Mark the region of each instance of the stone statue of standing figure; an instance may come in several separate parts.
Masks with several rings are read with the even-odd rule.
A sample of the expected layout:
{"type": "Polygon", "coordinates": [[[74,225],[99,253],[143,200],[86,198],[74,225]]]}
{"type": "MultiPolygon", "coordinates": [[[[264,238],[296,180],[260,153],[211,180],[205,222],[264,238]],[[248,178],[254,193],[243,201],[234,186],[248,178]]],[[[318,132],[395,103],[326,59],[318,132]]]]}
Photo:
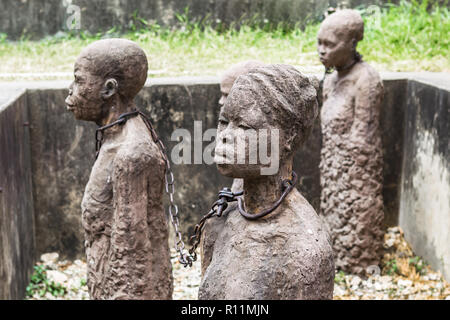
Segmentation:
{"type": "Polygon", "coordinates": [[[326,74],[323,85],[323,104],[321,112],[322,146],[320,167],[321,179],[321,214],[327,222],[333,241],[336,268],[355,274],[365,275],[366,268],[372,265],[379,265],[382,253],[383,233],[383,222],[382,171],[383,167],[381,134],[379,125],[380,109],[383,96],[383,85],[377,72],[363,60],[356,50],[357,43],[363,39],[364,25],[362,18],[357,11],[345,9],[329,15],[323,22],[318,34],[318,51],[320,60],[328,70],[334,67],[334,72],[326,74]]]}
{"type": "Polygon", "coordinates": [[[168,228],[162,202],[165,168],[161,152],[151,135],[144,120],[135,111],[134,98],[145,84],[148,66],[146,55],[141,48],[133,42],[122,39],[108,39],[94,42],[84,49],[76,60],[74,73],[75,79],[69,89],[69,94],[66,100],[67,109],[73,113],[76,119],[94,122],[105,129],[98,133],[97,146],[99,150],[87,184],[82,202],[82,223],[85,233],[85,245],[88,269],[88,286],[91,299],[171,299],[173,288],[172,269],[168,244],[168,228]],[[121,124],[112,125],[122,116],[121,124]]]}
{"type": "Polygon", "coordinates": [[[293,157],[297,148],[303,144],[311,131],[318,109],[316,89],[309,79],[290,65],[265,65],[242,74],[236,80],[220,112],[215,158],[220,174],[235,178],[242,178],[244,193],[237,207],[233,201],[220,217],[213,217],[206,222],[202,239],[202,279],[199,290],[199,299],[331,299],[333,295],[334,275],[333,254],[329,237],[316,212],[294,186],[296,177],[292,170],[293,157]],[[250,163],[249,158],[253,148],[247,143],[244,148],[238,148],[236,140],[250,129],[269,132],[270,145],[266,148],[272,152],[272,135],[279,131],[278,154],[267,163],[250,163]],[[262,168],[272,167],[278,161],[277,172],[262,175],[262,168]],[[255,220],[255,215],[260,215],[277,203],[281,204],[268,214],[255,220]],[[243,156],[246,160],[242,162],[236,160],[243,156]],[[287,187],[289,191],[283,199],[287,187]]]}

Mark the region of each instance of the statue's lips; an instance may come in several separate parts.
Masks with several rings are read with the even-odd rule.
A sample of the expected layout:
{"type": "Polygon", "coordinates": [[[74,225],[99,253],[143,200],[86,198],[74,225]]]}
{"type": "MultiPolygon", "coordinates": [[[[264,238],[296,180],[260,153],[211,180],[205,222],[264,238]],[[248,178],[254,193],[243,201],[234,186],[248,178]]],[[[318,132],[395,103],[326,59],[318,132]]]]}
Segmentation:
{"type": "Polygon", "coordinates": [[[66,102],[66,107],[67,111],[71,112],[73,112],[71,113],[76,112],[77,107],[73,104],[71,104],[66,102]]]}

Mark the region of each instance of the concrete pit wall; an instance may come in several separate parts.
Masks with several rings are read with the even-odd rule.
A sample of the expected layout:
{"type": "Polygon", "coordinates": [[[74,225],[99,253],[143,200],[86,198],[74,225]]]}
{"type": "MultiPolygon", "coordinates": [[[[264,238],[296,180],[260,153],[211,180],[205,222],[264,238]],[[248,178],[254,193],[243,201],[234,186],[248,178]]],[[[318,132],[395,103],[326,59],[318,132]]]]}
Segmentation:
{"type": "MultiPolygon", "coordinates": [[[[448,152],[448,142],[443,135],[448,133],[448,128],[442,125],[448,117],[448,91],[418,82],[409,81],[406,74],[383,75],[385,90],[381,121],[384,159],[384,180],[385,224],[389,226],[398,225],[398,212],[401,216],[400,223],[417,253],[423,256],[436,268],[440,269],[439,258],[448,259],[450,255],[449,242],[445,242],[446,231],[444,226],[423,228],[423,222],[417,219],[423,215],[429,217],[439,217],[439,221],[448,221],[448,195],[443,188],[449,186],[448,178],[442,178],[443,167],[448,166],[444,152],[448,152]],[[423,118],[413,114],[434,110],[432,119],[444,119],[439,121],[426,122],[428,131],[439,125],[438,134],[427,135],[428,142],[433,137],[433,146],[439,145],[439,159],[435,172],[439,178],[440,198],[432,198],[441,203],[447,201],[447,207],[433,206],[429,210],[417,209],[427,191],[427,180],[414,187],[415,198],[410,197],[412,170],[407,168],[418,159],[414,150],[421,150],[415,141],[424,140],[418,136],[424,131],[411,125],[423,118]],[[413,99],[409,92],[417,92],[421,85],[426,86],[427,93],[441,97],[425,100],[413,99]],[[420,233],[422,238],[415,240],[420,233]]],[[[21,165],[32,178],[32,195],[29,186],[21,201],[29,203],[28,218],[34,215],[29,199],[34,199],[36,250],[27,250],[30,261],[45,252],[58,251],[63,257],[72,258],[84,256],[82,231],[80,219],[80,204],[94,158],[94,124],[77,121],[65,110],[64,102],[69,81],[56,82],[25,84],[21,86],[30,88],[20,102],[28,107],[30,126],[30,140],[23,141],[21,150],[16,151],[17,160],[31,150],[28,165],[21,165]]],[[[219,86],[216,77],[152,79],[138,95],[137,104],[152,120],[169,153],[179,141],[170,141],[171,135],[176,128],[186,128],[192,135],[192,154],[194,150],[194,121],[202,121],[202,133],[207,129],[216,127],[218,112],[219,86]]],[[[172,165],[176,182],[176,200],[181,210],[181,229],[186,237],[191,234],[195,224],[209,209],[220,188],[231,185],[231,179],[219,175],[214,165],[193,164],[189,165],[172,165]]],[[[318,165],[321,145],[320,124],[318,119],[313,133],[294,159],[294,168],[300,177],[298,188],[311,204],[318,210],[320,193],[318,165]]],[[[23,123],[7,121],[9,130],[1,133],[0,140],[0,151],[6,149],[11,138],[9,131],[23,123]]],[[[29,270],[30,263],[25,261],[3,259],[1,269],[8,263],[14,265],[16,270],[29,270]]],[[[3,206],[2,217],[9,217],[16,209],[3,206]]],[[[18,234],[33,234],[31,221],[18,234]]],[[[426,170],[425,161],[413,166],[426,170]]],[[[6,232],[1,232],[10,240],[16,235],[6,232]]],[[[1,161],[0,170],[5,171],[5,162],[1,161]]],[[[205,141],[201,147],[205,148],[209,141],[205,141]]]]}
{"type": "Polygon", "coordinates": [[[422,257],[436,269],[441,271],[446,279],[450,282],[450,188],[449,143],[450,81],[446,80],[436,84],[428,84],[410,80],[408,87],[407,107],[404,156],[402,177],[399,223],[404,230],[406,239],[412,246],[416,254],[422,257]]]}
{"type": "Polygon", "coordinates": [[[23,92],[18,94],[12,102],[0,103],[0,299],[19,299],[25,296],[25,289],[28,283],[35,260],[35,244],[34,211],[32,189],[32,178],[29,128],[27,124],[28,120],[27,95],[23,92]]]}

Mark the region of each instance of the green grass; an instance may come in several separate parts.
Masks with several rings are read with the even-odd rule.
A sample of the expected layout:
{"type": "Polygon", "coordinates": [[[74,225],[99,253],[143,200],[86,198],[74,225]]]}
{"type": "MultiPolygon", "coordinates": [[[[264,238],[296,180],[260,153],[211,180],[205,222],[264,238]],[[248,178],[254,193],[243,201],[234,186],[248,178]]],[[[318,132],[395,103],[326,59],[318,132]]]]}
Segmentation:
{"type": "Polygon", "coordinates": [[[409,259],[409,264],[414,266],[417,273],[421,275],[425,275],[427,270],[426,269],[427,265],[428,265],[421,257],[417,256],[414,257],[409,259]]]}
{"type": "Polygon", "coordinates": [[[391,260],[387,262],[385,267],[388,275],[392,275],[399,274],[399,270],[397,265],[397,261],[394,259],[391,260]]]}
{"type": "MultiPolygon", "coordinates": [[[[77,34],[66,34],[60,37],[52,37],[37,41],[30,41],[25,38],[14,42],[8,41],[6,35],[0,33],[0,73],[72,72],[75,59],[83,47],[96,40],[107,37],[123,37],[137,42],[148,55],[150,76],[211,75],[217,75],[236,62],[249,59],[256,59],[269,63],[281,63],[292,64],[307,72],[323,72],[316,53],[316,37],[320,23],[309,24],[303,30],[296,28],[289,30],[280,26],[247,24],[238,29],[225,29],[220,26],[212,27],[210,23],[189,21],[188,11],[178,16],[179,26],[170,30],[155,24],[149,24],[135,14],[131,32],[120,35],[113,29],[104,34],[90,35],[82,32],[77,34]]],[[[402,1],[399,6],[387,5],[378,10],[360,9],[365,21],[365,36],[358,46],[358,50],[366,60],[380,71],[450,71],[449,37],[450,31],[450,15],[446,6],[430,6],[427,1],[421,2],[410,2],[402,1]]]]}

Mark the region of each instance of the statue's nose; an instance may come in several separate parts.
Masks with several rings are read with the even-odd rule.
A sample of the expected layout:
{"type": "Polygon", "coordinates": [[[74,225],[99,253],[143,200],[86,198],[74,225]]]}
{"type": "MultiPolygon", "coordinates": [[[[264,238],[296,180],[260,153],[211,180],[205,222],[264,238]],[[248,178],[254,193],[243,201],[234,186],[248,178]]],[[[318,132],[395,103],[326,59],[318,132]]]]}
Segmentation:
{"type": "Polygon", "coordinates": [[[72,82],[69,87],[69,93],[68,93],[70,97],[73,93],[73,87],[74,83],[72,82]]]}
{"type": "Polygon", "coordinates": [[[318,46],[318,51],[319,55],[324,55],[325,54],[325,50],[323,46],[318,46]]]}

